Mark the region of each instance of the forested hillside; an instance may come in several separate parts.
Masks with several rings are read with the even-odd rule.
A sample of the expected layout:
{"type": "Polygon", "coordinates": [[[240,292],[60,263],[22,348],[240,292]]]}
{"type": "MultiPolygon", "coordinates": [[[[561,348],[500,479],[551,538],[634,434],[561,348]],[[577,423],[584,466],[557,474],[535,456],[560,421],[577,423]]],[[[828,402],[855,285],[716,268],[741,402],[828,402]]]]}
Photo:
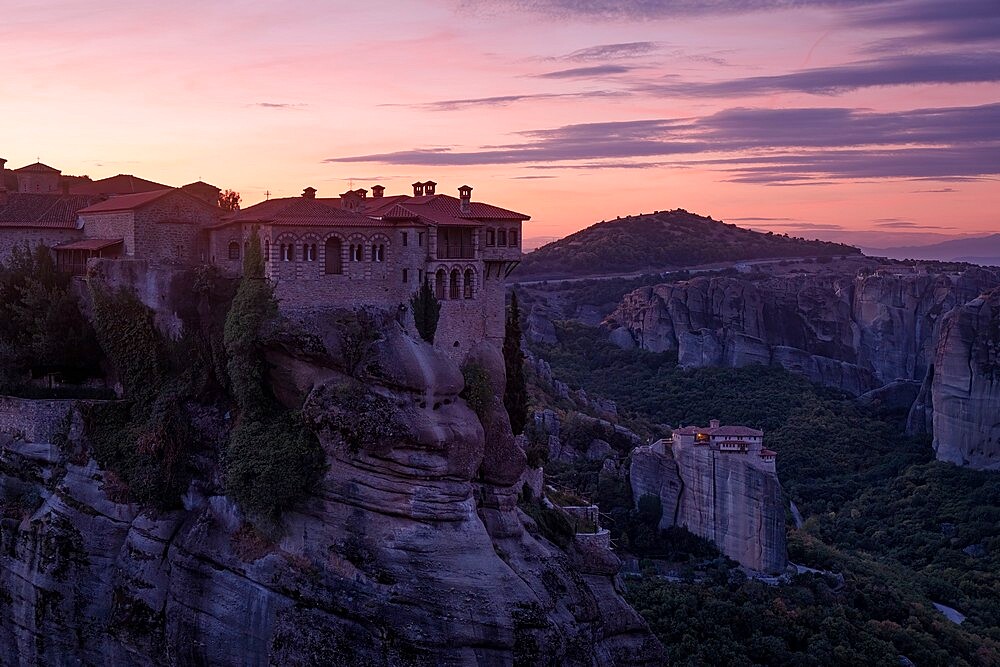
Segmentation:
{"type": "Polygon", "coordinates": [[[638,430],[653,432],[681,424],[703,424],[714,418],[764,429],[767,445],[778,452],[777,472],[788,499],[796,504],[805,521],[796,529],[789,514],[789,556],[791,561],[826,573],[805,572],[778,586],[747,579],[723,559],[712,562],[671,535],[636,539],[643,522],[642,506],[634,512],[634,500],[602,472],[601,462],[551,463],[545,468],[550,477],[594,500],[610,518],[630,517],[610,524],[617,543],[641,559],[642,574],[627,578],[628,598],[662,640],[672,664],[767,665],[844,664],[992,665],[1000,659],[1000,576],[1000,481],[996,474],[960,468],[934,460],[928,439],[903,436],[902,415],[862,405],[841,392],[818,387],[784,369],[767,367],[681,369],[672,354],[619,349],[607,341],[598,329],[567,322],[556,322],[556,344],[534,343],[533,352],[550,363],[553,376],[590,395],[616,400],[619,418],[638,430]],[[686,549],[689,566],[675,582],[657,575],[654,558],[684,562],[686,549]],[[947,620],[933,603],[949,605],[968,617],[960,626],[947,620]],[[671,553],[654,556],[643,546],[649,541],[671,553]]]}
{"type": "Polygon", "coordinates": [[[558,278],[678,268],[710,263],[771,258],[859,254],[861,250],[847,245],[758,232],[677,209],[601,222],[542,247],[526,256],[516,274],[521,278],[558,278]]]}

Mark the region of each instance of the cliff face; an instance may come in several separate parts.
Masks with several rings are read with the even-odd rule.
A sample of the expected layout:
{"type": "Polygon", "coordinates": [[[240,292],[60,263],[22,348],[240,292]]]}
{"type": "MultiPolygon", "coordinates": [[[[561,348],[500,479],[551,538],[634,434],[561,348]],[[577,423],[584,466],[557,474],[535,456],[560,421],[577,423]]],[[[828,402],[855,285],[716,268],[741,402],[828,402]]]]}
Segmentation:
{"type": "Polygon", "coordinates": [[[930,389],[934,445],[937,459],[980,469],[1000,470],[1000,287],[955,309],[943,319],[934,356],[933,372],[928,379],[930,389]]]}
{"type": "Polygon", "coordinates": [[[772,464],[756,464],[746,455],[713,452],[707,447],[674,448],[670,453],[660,452],[656,445],[640,447],[633,451],[630,475],[633,496],[637,501],[646,494],[660,498],[663,511],[660,528],[676,525],[685,527],[693,533],[714,542],[721,552],[748,568],[769,573],[781,573],[787,564],[785,518],[780,486],[772,464]]]}
{"type": "MultiPolygon", "coordinates": [[[[319,488],[296,512],[287,512],[274,542],[249,529],[220,488],[216,473],[204,475],[185,495],[183,509],[157,513],[116,501],[114,479],[88,458],[75,409],[68,408],[55,436],[44,441],[8,433],[0,450],[0,664],[164,665],[169,664],[257,665],[354,664],[378,665],[659,664],[659,647],[640,618],[615,591],[615,559],[559,549],[533,533],[531,520],[516,508],[516,493],[526,463],[498,402],[483,407],[478,416],[458,396],[464,381],[455,363],[390,323],[370,349],[358,356],[333,323],[320,317],[298,323],[293,334],[278,336],[269,356],[279,397],[298,406],[316,430],[329,464],[319,488]],[[350,409],[348,398],[371,394],[385,398],[390,429],[358,446],[345,442],[337,428],[350,409]],[[345,372],[347,358],[360,361],[363,377],[345,372]]],[[[472,354],[501,383],[503,360],[488,346],[472,354]]],[[[223,415],[205,414],[204,421],[224,425],[223,415]]]]}
{"type": "Polygon", "coordinates": [[[990,269],[972,268],[959,273],[919,273],[904,269],[883,269],[867,275],[841,276],[827,274],[774,276],[760,280],[736,277],[699,277],[688,281],[640,289],[626,295],[619,307],[605,322],[615,341],[623,340],[622,328],[633,342],[650,351],[676,351],[681,366],[742,366],[754,363],[777,364],[803,374],[817,382],[860,394],[897,379],[923,379],[933,354],[935,323],[942,314],[1000,282],[1000,275],[990,269]]]}

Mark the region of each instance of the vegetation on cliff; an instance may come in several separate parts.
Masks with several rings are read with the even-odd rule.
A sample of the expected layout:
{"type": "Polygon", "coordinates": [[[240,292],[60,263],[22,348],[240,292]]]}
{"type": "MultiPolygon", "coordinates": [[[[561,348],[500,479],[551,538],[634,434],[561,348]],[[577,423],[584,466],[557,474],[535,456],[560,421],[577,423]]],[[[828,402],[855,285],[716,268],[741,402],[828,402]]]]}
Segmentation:
{"type": "Polygon", "coordinates": [[[263,328],[278,314],[272,286],[265,278],[259,236],[253,233],[244,262],[244,273],[225,321],[224,341],[231,394],[238,410],[237,420],[222,458],[226,492],[257,521],[273,522],[281,512],[292,506],[311,490],[322,472],[324,457],[314,433],[306,427],[299,413],[283,409],[269,388],[262,336],[263,328]]]}
{"type": "Polygon", "coordinates": [[[517,291],[512,291],[510,305],[506,318],[505,335],[502,349],[505,363],[506,381],[503,402],[509,417],[513,433],[518,434],[523,433],[527,419],[528,402],[524,366],[524,355],[521,347],[522,343],[521,316],[518,304],[517,291]]]}
{"type": "Polygon", "coordinates": [[[71,382],[78,381],[100,374],[101,351],[97,344],[92,327],[82,314],[77,300],[70,290],[69,277],[56,271],[49,249],[41,245],[32,250],[25,246],[15,246],[6,262],[0,265],[0,392],[27,395],[45,394],[29,384],[32,377],[56,374],[71,382]]]}
{"type": "Polygon", "coordinates": [[[429,343],[433,343],[440,315],[441,304],[436,297],[428,279],[424,281],[411,299],[411,306],[417,330],[422,339],[429,343]]]}
{"type": "MultiPolygon", "coordinates": [[[[535,351],[550,363],[555,376],[592,394],[616,400],[620,413],[638,429],[654,434],[658,424],[703,424],[714,418],[765,429],[767,446],[778,451],[778,474],[785,492],[805,517],[803,528],[790,534],[791,561],[840,574],[843,585],[823,576],[801,575],[790,584],[774,587],[745,580],[725,565],[715,577],[670,584],[651,575],[629,583],[629,598],[664,642],[673,662],[680,664],[788,664],[817,663],[894,664],[900,654],[922,665],[988,665],[1000,661],[1000,514],[1000,481],[992,474],[936,463],[927,439],[903,437],[903,416],[862,407],[845,394],[812,385],[796,374],[770,367],[680,369],[671,355],[621,350],[605,340],[597,329],[557,322],[557,345],[537,344],[535,351]],[[952,624],[931,603],[951,605],[968,617],[961,626],[952,624]]],[[[594,461],[546,465],[549,478],[591,497],[606,515],[616,541],[637,555],[656,556],[664,535],[642,530],[643,515],[655,516],[655,508],[637,509],[626,487],[594,461]]]]}
{"type": "Polygon", "coordinates": [[[848,245],[804,239],[770,232],[761,233],[690,213],[682,209],[632,216],[599,223],[544,246],[526,256],[518,270],[519,276],[552,278],[635,272],[720,262],[770,258],[859,254],[858,249],[848,245]]]}

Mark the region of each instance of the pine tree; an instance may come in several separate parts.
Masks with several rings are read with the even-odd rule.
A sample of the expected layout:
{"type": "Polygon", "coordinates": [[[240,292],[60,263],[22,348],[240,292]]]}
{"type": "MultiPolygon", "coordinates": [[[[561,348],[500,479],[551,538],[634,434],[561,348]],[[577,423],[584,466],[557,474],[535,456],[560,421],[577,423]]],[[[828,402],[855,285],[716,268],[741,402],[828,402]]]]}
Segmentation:
{"type": "Polygon", "coordinates": [[[521,346],[522,333],[520,323],[520,315],[516,291],[511,295],[511,302],[506,322],[503,350],[506,370],[506,384],[504,396],[504,404],[510,420],[513,432],[517,434],[522,433],[527,421],[528,400],[524,368],[524,356],[521,346]]]}
{"type": "Polygon", "coordinates": [[[425,280],[420,288],[411,299],[411,306],[416,327],[422,339],[429,343],[433,343],[439,319],[441,306],[430,285],[429,281],[425,280]]]}

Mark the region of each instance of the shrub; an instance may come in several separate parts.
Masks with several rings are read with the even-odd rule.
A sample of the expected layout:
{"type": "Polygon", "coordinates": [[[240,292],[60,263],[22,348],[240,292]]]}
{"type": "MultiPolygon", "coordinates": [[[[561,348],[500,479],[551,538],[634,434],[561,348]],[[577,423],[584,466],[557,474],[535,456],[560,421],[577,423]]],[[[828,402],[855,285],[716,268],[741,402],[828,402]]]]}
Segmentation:
{"type": "Polygon", "coordinates": [[[440,315],[441,306],[432,289],[428,280],[426,279],[411,299],[411,306],[413,313],[415,325],[421,338],[427,342],[433,344],[440,315]]]}
{"type": "Polygon", "coordinates": [[[573,525],[562,511],[544,506],[539,502],[524,502],[519,505],[522,510],[532,518],[537,526],[539,534],[560,548],[565,549],[573,540],[575,533],[573,525]]]}
{"type": "Polygon", "coordinates": [[[324,465],[322,451],[312,433],[304,427],[297,413],[287,413],[264,421],[242,418],[235,426],[225,453],[225,490],[243,509],[256,519],[267,521],[276,521],[281,512],[291,507],[305,494],[311,491],[321,475],[324,465]]]}
{"type": "Polygon", "coordinates": [[[463,366],[462,371],[465,382],[464,387],[460,395],[477,415],[481,416],[489,405],[493,395],[488,372],[482,365],[475,363],[470,363],[463,366]]]}

